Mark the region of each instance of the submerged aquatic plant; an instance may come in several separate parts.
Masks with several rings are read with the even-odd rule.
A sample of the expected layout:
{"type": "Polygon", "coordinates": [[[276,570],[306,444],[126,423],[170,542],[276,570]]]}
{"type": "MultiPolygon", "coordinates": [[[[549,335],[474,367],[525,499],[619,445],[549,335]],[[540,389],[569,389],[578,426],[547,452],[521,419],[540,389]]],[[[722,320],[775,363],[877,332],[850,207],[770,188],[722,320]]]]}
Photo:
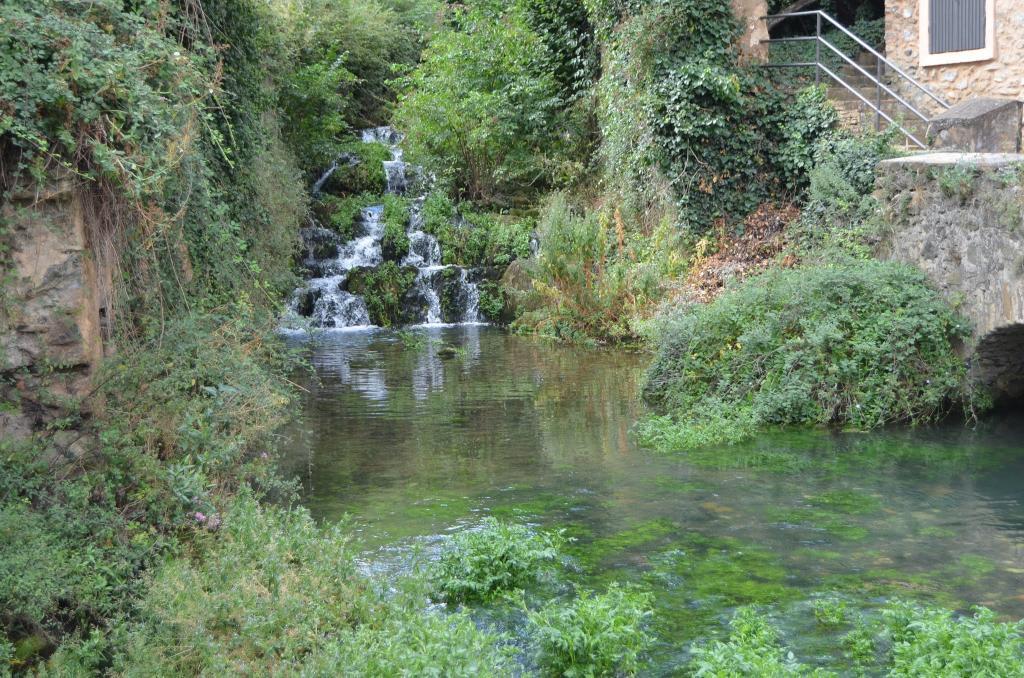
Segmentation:
{"type": "Polygon", "coordinates": [[[561,533],[538,533],[523,525],[503,522],[488,517],[480,528],[458,533],[442,550],[441,555],[432,572],[436,598],[451,604],[487,601],[502,593],[517,590],[540,580],[546,568],[557,560],[560,548],[565,540],[561,533]]]}
{"type": "Polygon", "coordinates": [[[581,590],[571,603],[553,602],[538,610],[528,612],[531,635],[537,646],[537,663],[545,675],[574,676],[600,676],[633,674],[642,666],[641,657],[653,640],[644,627],[652,614],[653,595],[612,584],[603,595],[581,590]]]}

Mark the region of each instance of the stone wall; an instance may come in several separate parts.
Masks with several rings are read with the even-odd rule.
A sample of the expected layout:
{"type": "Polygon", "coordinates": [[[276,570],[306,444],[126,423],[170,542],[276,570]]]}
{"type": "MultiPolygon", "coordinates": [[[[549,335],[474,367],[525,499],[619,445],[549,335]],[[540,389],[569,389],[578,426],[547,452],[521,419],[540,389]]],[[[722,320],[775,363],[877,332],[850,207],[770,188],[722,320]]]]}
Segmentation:
{"type": "Polygon", "coordinates": [[[933,153],[885,161],[879,166],[878,191],[891,230],[879,249],[880,257],[907,262],[922,269],[941,292],[973,325],[973,336],[962,349],[975,377],[992,388],[997,397],[1018,398],[1024,396],[1024,155],[933,153]]]}
{"type": "MultiPolygon", "coordinates": [[[[0,225],[8,251],[3,257],[4,272],[0,300],[0,439],[23,437],[34,431],[47,430],[58,419],[62,419],[61,428],[74,428],[76,420],[89,414],[80,410],[79,401],[92,390],[92,371],[104,355],[103,319],[107,304],[99,290],[110,288],[101,284],[110,273],[98,267],[88,245],[83,196],[72,179],[63,178],[44,185],[10,189],[0,206],[0,225]]],[[[77,439],[75,432],[67,430],[55,438],[77,439]]]]}
{"type": "MultiPolygon", "coordinates": [[[[885,0],[886,56],[909,74],[952,105],[971,97],[983,96],[1024,100],[1024,4],[1018,0],[995,0],[996,24],[995,58],[988,61],[921,67],[920,62],[919,21],[920,3],[928,0],[885,0]]],[[[927,113],[935,113],[934,106],[926,106],[923,110],[927,113]]],[[[924,103],[919,95],[914,94],[915,103],[924,103]]]]}

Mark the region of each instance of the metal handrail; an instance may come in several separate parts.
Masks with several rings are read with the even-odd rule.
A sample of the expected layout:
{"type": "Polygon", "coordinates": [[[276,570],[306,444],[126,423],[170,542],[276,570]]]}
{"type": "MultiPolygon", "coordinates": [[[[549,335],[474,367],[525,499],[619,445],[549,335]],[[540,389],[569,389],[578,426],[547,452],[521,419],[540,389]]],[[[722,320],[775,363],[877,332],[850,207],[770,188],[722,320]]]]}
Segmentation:
{"type": "Polygon", "coordinates": [[[818,63],[817,66],[828,75],[837,82],[874,110],[879,117],[884,119],[890,124],[894,126],[911,141],[921,149],[926,149],[927,145],[915,136],[900,124],[874,104],[868,101],[864,96],[827,67],[823,64],[818,63]]]}
{"type": "Polygon", "coordinates": [[[834,45],[823,38],[820,38],[821,43],[828,47],[850,65],[852,66],[901,104],[922,120],[928,122],[929,118],[874,76],[869,73],[853,59],[844,54],[834,45]]]}
{"type": "MultiPolygon", "coordinates": [[[[820,20],[825,19],[830,23],[856,42],[860,47],[876,57],[880,63],[884,64],[932,99],[945,109],[951,108],[949,104],[929,90],[915,79],[909,75],[832,17],[822,10],[811,10],[784,14],[768,15],[761,18],[765,20],[777,19],[782,20],[793,17],[806,16],[817,16],[818,20],[817,38],[821,40],[820,20]]],[[[762,42],[773,42],[772,38],[762,42]]],[[[776,41],[785,39],[773,39],[776,41]]]]}

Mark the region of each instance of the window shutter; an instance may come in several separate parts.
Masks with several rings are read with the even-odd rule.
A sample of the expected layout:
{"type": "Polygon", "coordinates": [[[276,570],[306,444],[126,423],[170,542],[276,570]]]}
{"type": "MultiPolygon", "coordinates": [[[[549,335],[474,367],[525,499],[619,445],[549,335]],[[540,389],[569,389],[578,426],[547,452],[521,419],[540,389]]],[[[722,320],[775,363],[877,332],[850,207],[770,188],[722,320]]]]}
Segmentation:
{"type": "Polygon", "coordinates": [[[929,4],[929,51],[933,54],[976,50],[985,48],[986,32],[986,0],[927,0],[929,4]]]}

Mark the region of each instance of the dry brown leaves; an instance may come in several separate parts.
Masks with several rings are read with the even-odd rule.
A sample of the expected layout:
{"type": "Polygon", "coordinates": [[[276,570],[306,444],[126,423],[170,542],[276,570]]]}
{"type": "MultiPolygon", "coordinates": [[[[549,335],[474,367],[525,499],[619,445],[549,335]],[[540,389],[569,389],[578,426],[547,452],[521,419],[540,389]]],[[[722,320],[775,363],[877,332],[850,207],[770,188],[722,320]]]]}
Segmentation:
{"type": "Polygon", "coordinates": [[[721,234],[712,249],[714,253],[695,261],[684,283],[685,296],[690,300],[702,303],[710,302],[722,292],[727,282],[741,280],[777,265],[788,267],[795,265],[796,259],[791,254],[779,259],[787,245],[786,226],[799,217],[799,209],[793,205],[776,205],[767,203],[762,205],[745,220],[741,235],[721,234]]]}

